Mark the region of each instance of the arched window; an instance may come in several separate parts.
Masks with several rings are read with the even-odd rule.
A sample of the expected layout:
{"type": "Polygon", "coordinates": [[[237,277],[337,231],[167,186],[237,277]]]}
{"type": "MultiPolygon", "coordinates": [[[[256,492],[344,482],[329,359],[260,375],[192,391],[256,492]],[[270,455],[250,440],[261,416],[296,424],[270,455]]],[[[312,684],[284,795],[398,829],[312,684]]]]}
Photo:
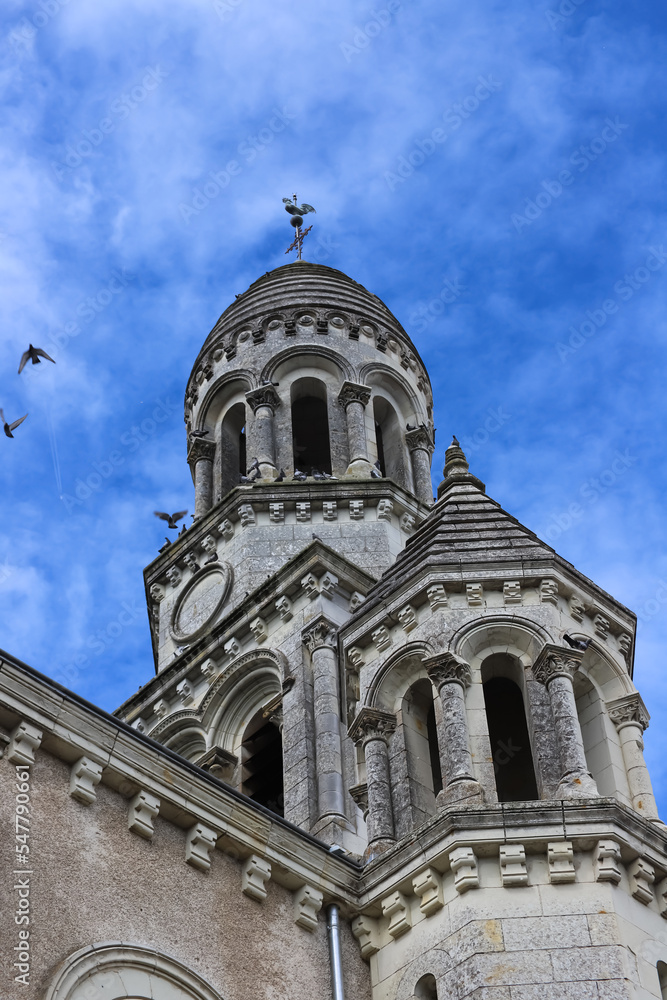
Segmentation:
{"type": "Polygon", "coordinates": [[[500,802],[535,800],[539,799],[522,692],[513,676],[519,678],[518,664],[508,654],[494,654],[486,659],[482,666],[482,675],[486,713],[495,775],[497,795],[500,802]]]}
{"type": "Polygon", "coordinates": [[[435,813],[435,797],[442,788],[442,781],[433,696],[432,683],[426,679],[421,679],[411,686],[403,699],[402,708],[402,722],[406,749],[408,774],[413,812],[413,820],[417,825],[435,813]]]}
{"type": "Polygon", "coordinates": [[[223,496],[239,484],[239,476],[246,473],[247,466],[245,426],[245,405],[240,402],[232,406],[225,415],[222,423],[220,439],[221,471],[221,495],[223,496]]]}
{"type": "Polygon", "coordinates": [[[415,1000],[438,1000],[437,987],[435,977],[431,974],[427,974],[420,978],[416,985],[414,994],[415,1000]]]}
{"type": "Polygon", "coordinates": [[[294,468],[310,476],[314,468],[320,472],[332,473],[326,386],[317,379],[308,377],[299,380],[292,385],[292,407],[291,405],[294,468]]]}
{"type": "Polygon", "coordinates": [[[279,815],[284,816],[283,762],[281,733],[278,727],[265,718],[261,708],[253,717],[244,732],[241,748],[242,778],[241,790],[251,798],[279,815]]]}
{"type": "Polygon", "coordinates": [[[661,961],[657,963],[657,969],[659,978],[662,1000],[667,1000],[667,964],[661,961]]]}
{"type": "Polygon", "coordinates": [[[615,796],[619,791],[628,796],[627,785],[620,788],[618,778],[625,773],[625,766],[614,726],[609,719],[602,699],[597,689],[582,671],[577,671],[573,682],[577,710],[588,768],[596,783],[601,796],[615,796]],[[615,750],[616,760],[611,756],[615,750]]]}
{"type": "Polygon", "coordinates": [[[404,430],[400,425],[396,412],[391,404],[384,398],[376,395],[373,400],[373,411],[375,424],[376,442],[378,458],[383,475],[393,480],[404,487],[409,487],[410,480],[407,474],[404,444],[404,430]]]}

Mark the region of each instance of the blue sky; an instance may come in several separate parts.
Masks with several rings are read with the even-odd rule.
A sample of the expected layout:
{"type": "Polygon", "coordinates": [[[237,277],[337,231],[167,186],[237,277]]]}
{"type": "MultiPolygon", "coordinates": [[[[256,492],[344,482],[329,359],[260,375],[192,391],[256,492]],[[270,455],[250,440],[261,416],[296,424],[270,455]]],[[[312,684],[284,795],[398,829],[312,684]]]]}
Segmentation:
{"type": "Polygon", "coordinates": [[[457,433],[488,492],[586,574],[641,615],[634,677],[653,716],[645,750],[663,809],[667,814],[667,687],[663,662],[667,636],[667,539],[664,460],[667,251],[665,224],[667,15],[657,2],[422,0],[276,4],[267,0],[43,0],[25,3],[2,4],[0,245],[1,271],[0,402],[10,420],[29,412],[14,441],[1,439],[3,511],[0,539],[1,646],[110,710],[153,674],[141,575],[165,535],[152,509],[193,508],[182,412],[185,383],[197,351],[219,314],[255,277],[283,263],[291,232],[280,199],[294,192],[317,207],[309,257],[345,271],[384,299],[410,332],[431,373],[436,404],[435,484],[451,434],[457,433]],[[58,359],[16,374],[18,359],[30,340],[58,359]]]}

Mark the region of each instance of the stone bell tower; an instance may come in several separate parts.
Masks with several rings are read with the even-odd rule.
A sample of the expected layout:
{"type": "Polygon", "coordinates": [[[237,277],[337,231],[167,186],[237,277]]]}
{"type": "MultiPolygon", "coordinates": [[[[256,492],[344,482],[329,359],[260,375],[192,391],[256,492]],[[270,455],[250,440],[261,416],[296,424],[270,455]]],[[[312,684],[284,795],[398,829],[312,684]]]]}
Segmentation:
{"type": "Polygon", "coordinates": [[[156,675],[118,710],[118,716],[148,735],[358,863],[345,911],[368,966],[373,1000],[641,1000],[667,997],[667,829],[659,819],[642,750],[649,715],[633,682],[635,616],[490,499],[454,438],[435,502],[429,472],[434,439],[429,378],[406,332],[381,301],[347,276],[330,268],[299,261],[265,274],[225,311],[206,339],[188,381],[185,408],[189,460],[195,488],[195,519],[145,571],[156,675]]]}

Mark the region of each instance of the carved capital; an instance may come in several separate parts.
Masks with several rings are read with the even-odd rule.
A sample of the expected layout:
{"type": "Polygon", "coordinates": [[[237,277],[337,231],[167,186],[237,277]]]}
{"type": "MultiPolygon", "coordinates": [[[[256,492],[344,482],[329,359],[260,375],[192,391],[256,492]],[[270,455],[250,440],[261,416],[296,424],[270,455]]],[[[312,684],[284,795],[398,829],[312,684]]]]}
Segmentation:
{"type": "Polygon", "coordinates": [[[323,616],[321,616],[305,630],[301,634],[302,640],[312,655],[317,649],[325,647],[335,649],[337,644],[337,630],[335,625],[323,616]]]}
{"type": "Polygon", "coordinates": [[[371,389],[367,386],[355,383],[349,381],[345,381],[340,390],[338,397],[339,402],[345,410],[351,402],[357,402],[365,407],[369,402],[371,395],[371,389]]]}
{"type": "Polygon", "coordinates": [[[556,677],[566,677],[572,680],[580,665],[585,651],[565,648],[555,644],[547,643],[540,652],[532,668],[535,679],[546,686],[556,677]]]}
{"type": "Polygon", "coordinates": [[[423,661],[429,677],[439,691],[444,684],[451,683],[457,683],[466,689],[471,683],[472,679],[470,666],[466,661],[452,653],[447,651],[428,658],[423,661]]]}
{"type": "Polygon", "coordinates": [[[190,440],[188,449],[187,458],[188,464],[193,466],[200,460],[204,459],[209,461],[213,461],[215,454],[215,441],[198,437],[190,440]]]}
{"type": "Polygon", "coordinates": [[[280,406],[281,400],[272,384],[261,386],[246,393],[245,397],[254,415],[259,407],[269,407],[274,411],[280,406]]]}
{"type": "Polygon", "coordinates": [[[410,451],[421,450],[427,451],[431,455],[434,450],[434,444],[428,430],[425,426],[421,426],[405,433],[405,441],[410,451]]]}
{"type": "Polygon", "coordinates": [[[366,707],[361,710],[348,730],[348,734],[355,743],[361,743],[363,747],[370,741],[379,739],[386,743],[396,728],[396,719],[394,714],[366,707]]]}
{"type": "Polygon", "coordinates": [[[619,731],[627,725],[639,725],[643,731],[648,727],[650,718],[649,714],[639,693],[635,692],[615,700],[607,705],[610,717],[619,731]]]}

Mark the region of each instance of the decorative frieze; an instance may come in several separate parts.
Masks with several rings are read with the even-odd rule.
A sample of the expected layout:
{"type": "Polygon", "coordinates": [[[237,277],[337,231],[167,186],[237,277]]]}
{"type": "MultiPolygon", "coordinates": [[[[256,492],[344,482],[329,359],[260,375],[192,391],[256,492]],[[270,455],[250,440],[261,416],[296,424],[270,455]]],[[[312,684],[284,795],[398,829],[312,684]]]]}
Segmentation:
{"type": "Polygon", "coordinates": [[[128,815],[128,829],[145,839],[151,839],[154,833],[154,821],[159,812],[160,804],[160,799],[144,790],[140,790],[130,801],[128,815]]]}
{"type": "Polygon", "coordinates": [[[70,795],[79,802],[85,805],[89,805],[97,799],[95,789],[101,779],[103,769],[102,765],[83,756],[73,764],[70,770],[70,795]]]}
{"type": "Polygon", "coordinates": [[[398,611],[397,617],[402,628],[407,634],[419,625],[415,609],[412,605],[408,604],[398,611]]]}
{"type": "Polygon", "coordinates": [[[40,745],[43,737],[42,731],[33,725],[25,721],[21,721],[10,734],[6,756],[8,761],[18,765],[29,766],[35,764],[35,752],[40,745]]]}
{"type": "Polygon", "coordinates": [[[186,678],[177,684],[176,691],[183,705],[187,706],[193,703],[194,699],[194,690],[191,683],[186,678]]]}
{"type": "Polygon", "coordinates": [[[598,882],[608,881],[618,885],[622,879],[620,845],[613,839],[603,839],[598,841],[594,854],[595,877],[598,882]]]}
{"type": "Polygon", "coordinates": [[[483,588],[482,584],[476,583],[470,583],[466,585],[466,596],[468,607],[482,607],[484,603],[483,592],[483,588]]]}
{"type": "Polygon", "coordinates": [[[645,858],[639,857],[628,866],[628,874],[630,882],[631,895],[646,906],[654,900],[653,885],[655,881],[655,869],[645,858]]]}
{"type": "Polygon", "coordinates": [[[600,613],[597,613],[593,619],[594,632],[603,639],[607,638],[610,626],[610,620],[600,613]]]}
{"type": "Polygon", "coordinates": [[[500,846],[499,853],[500,873],[503,886],[508,887],[528,886],[528,875],[526,863],[525,848],[523,844],[505,844],[500,846]]]}
{"type": "Polygon", "coordinates": [[[299,926],[312,933],[318,928],[318,915],[323,903],[323,893],[312,886],[304,885],[293,894],[294,914],[295,923],[299,926]]]}
{"type": "Polygon", "coordinates": [[[412,919],[409,900],[403,893],[396,891],[382,900],[381,904],[383,916],[389,919],[387,930],[390,936],[396,939],[409,931],[412,925],[412,919]]]}
{"type": "Polygon", "coordinates": [[[521,585],[519,581],[508,581],[503,584],[503,601],[506,606],[515,605],[520,605],[522,602],[522,596],[521,585]]]}
{"type": "Polygon", "coordinates": [[[266,899],[268,892],[266,884],[271,877],[271,863],[257,855],[252,855],[242,864],[242,892],[247,896],[260,902],[266,899]]]}
{"type": "Polygon", "coordinates": [[[351,926],[352,933],[359,943],[361,956],[365,961],[380,950],[377,921],[367,915],[361,914],[353,919],[351,926]]]}
{"type": "Polygon", "coordinates": [[[364,500],[349,500],[349,514],[351,520],[360,520],[364,519],[364,500]]]}
{"type": "Polygon", "coordinates": [[[465,846],[457,848],[450,852],[449,859],[450,867],[454,877],[454,883],[456,891],[461,894],[471,889],[479,888],[480,884],[477,859],[472,848],[465,846]]]}
{"type": "Polygon", "coordinates": [[[209,853],[215,846],[217,838],[216,833],[202,823],[198,822],[188,830],[186,837],[185,859],[187,863],[201,870],[206,871],[210,868],[211,864],[209,853]]]}
{"type": "Polygon", "coordinates": [[[289,621],[293,618],[292,601],[285,595],[283,595],[277,599],[275,603],[275,607],[279,614],[282,621],[285,622],[289,621]]]}
{"type": "Polygon", "coordinates": [[[383,499],[378,502],[377,509],[377,519],[380,520],[391,521],[391,517],[393,510],[393,502],[388,499],[383,499]]]}
{"type": "Polygon", "coordinates": [[[257,524],[256,523],[256,517],[254,509],[250,503],[245,503],[240,505],[237,509],[241,525],[243,528],[257,524]]]}
{"type": "Polygon", "coordinates": [[[322,505],[323,521],[328,522],[337,520],[338,514],[337,503],[334,501],[324,501],[322,505]]]}
{"type": "Polygon", "coordinates": [[[285,515],[284,508],[284,503],[280,502],[281,503],[269,503],[269,515],[271,523],[277,524],[284,522],[285,515]]]}
{"type": "Polygon", "coordinates": [[[558,586],[556,581],[552,579],[545,579],[541,581],[539,589],[539,598],[541,603],[549,603],[557,606],[558,602],[558,586]]]}
{"type": "Polygon", "coordinates": [[[412,884],[415,895],[419,897],[420,910],[427,917],[441,909],[444,905],[444,898],[441,875],[434,869],[430,867],[412,879],[412,884]]]}
{"type": "Polygon", "coordinates": [[[410,534],[414,531],[416,523],[416,519],[414,515],[408,512],[406,512],[399,518],[399,526],[402,531],[407,534],[410,534]]]}
{"type": "Polygon", "coordinates": [[[233,538],[234,532],[234,525],[229,519],[225,519],[218,525],[217,530],[224,539],[225,541],[229,541],[233,538]]]}
{"type": "Polygon", "coordinates": [[[392,643],[392,638],[386,626],[382,625],[372,632],[371,637],[377,648],[381,652],[385,651],[392,643]]]}
{"type": "Polygon", "coordinates": [[[296,521],[300,523],[310,522],[311,518],[311,507],[310,502],[297,502],[295,506],[295,511],[296,521]]]}
{"type": "Polygon", "coordinates": [[[569,609],[571,617],[576,621],[580,623],[582,622],[585,614],[585,606],[583,601],[576,595],[571,595],[569,602],[569,609]]]}
{"type": "Polygon", "coordinates": [[[268,637],[268,630],[266,622],[262,618],[258,617],[249,623],[249,628],[256,642],[261,643],[265,641],[268,637]]]}
{"type": "Polygon", "coordinates": [[[576,874],[574,866],[574,853],[572,843],[568,841],[548,842],[547,849],[547,857],[550,883],[555,884],[563,884],[575,882],[576,874]]]}
{"type": "Polygon", "coordinates": [[[443,584],[432,584],[427,590],[427,596],[431,610],[434,612],[440,608],[446,607],[448,603],[447,595],[443,584]]]}

